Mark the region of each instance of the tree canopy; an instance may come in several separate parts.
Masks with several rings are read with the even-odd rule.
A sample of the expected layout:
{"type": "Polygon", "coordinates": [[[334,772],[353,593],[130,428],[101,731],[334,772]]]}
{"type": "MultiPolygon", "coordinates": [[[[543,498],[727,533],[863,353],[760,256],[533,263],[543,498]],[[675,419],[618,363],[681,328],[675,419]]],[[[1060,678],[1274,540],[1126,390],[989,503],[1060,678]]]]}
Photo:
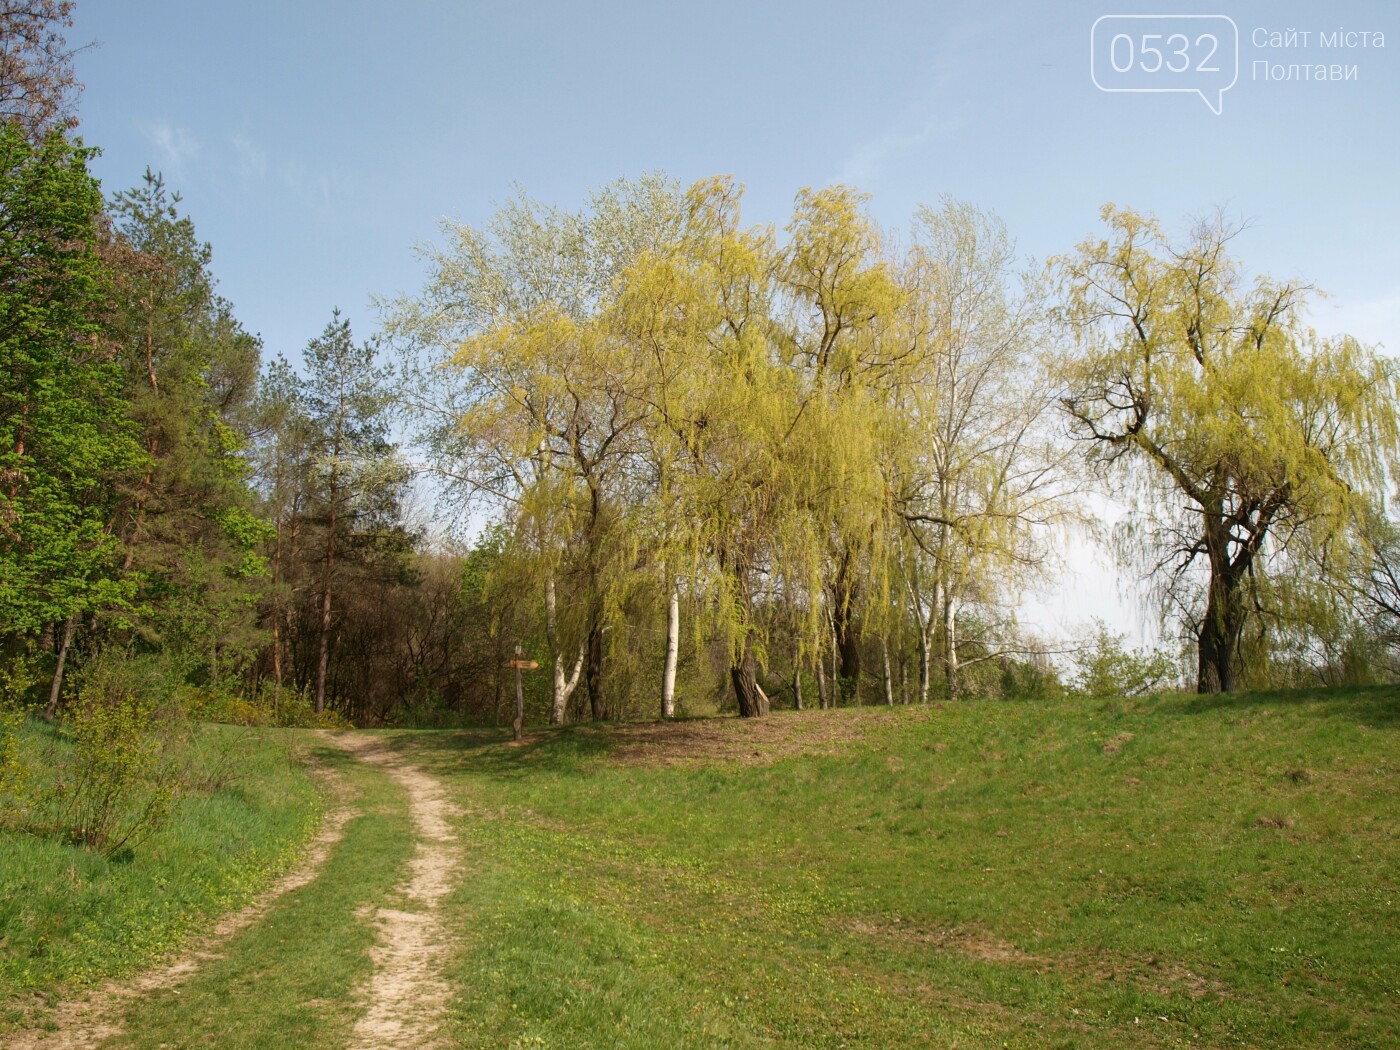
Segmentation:
{"type": "Polygon", "coordinates": [[[1066,409],[1093,459],[1123,469],[1139,495],[1140,537],[1169,613],[1181,617],[1197,644],[1197,688],[1204,692],[1235,689],[1243,630],[1250,615],[1287,617],[1288,609],[1266,608],[1263,581],[1306,549],[1326,548],[1341,559],[1349,521],[1361,510],[1360,494],[1384,486],[1398,446],[1395,365],[1349,337],[1323,339],[1303,324],[1308,287],[1267,277],[1247,281],[1227,250],[1234,231],[1219,219],[1200,223],[1184,243],[1171,243],[1152,219],[1110,206],[1103,211],[1109,236],[1086,243],[1060,264],[1067,295],[1066,315],[1076,336],[1075,355],[1067,365],[1066,409]]]}

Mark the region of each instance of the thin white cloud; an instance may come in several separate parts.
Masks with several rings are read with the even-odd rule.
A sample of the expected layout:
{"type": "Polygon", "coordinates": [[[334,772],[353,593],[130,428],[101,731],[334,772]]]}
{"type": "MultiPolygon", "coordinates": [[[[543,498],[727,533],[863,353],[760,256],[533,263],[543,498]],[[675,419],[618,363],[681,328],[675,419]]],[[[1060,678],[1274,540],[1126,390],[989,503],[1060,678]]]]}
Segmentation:
{"type": "Polygon", "coordinates": [[[1380,346],[1385,353],[1393,357],[1400,357],[1400,288],[1369,299],[1351,300],[1340,297],[1332,297],[1313,304],[1311,321],[1319,331],[1327,335],[1350,334],[1365,343],[1380,346]]]}
{"type": "Polygon", "coordinates": [[[860,186],[873,182],[888,168],[914,153],[924,146],[956,131],[960,121],[942,116],[917,118],[902,126],[893,127],[878,136],[857,145],[846,158],[840,170],[839,182],[860,186]]]}
{"type": "Polygon", "coordinates": [[[989,17],[971,18],[949,29],[931,52],[925,80],[911,92],[911,102],[878,133],[854,143],[838,168],[838,181],[867,187],[878,180],[886,171],[941,140],[951,138],[966,125],[971,110],[967,82],[990,47],[1005,47],[1006,14],[995,14],[989,17]]]}
{"type": "Polygon", "coordinates": [[[201,150],[201,145],[186,129],[164,122],[158,122],[144,127],[144,133],[155,148],[158,169],[182,182],[188,173],[190,165],[196,160],[201,150]]]}
{"type": "Polygon", "coordinates": [[[249,131],[243,129],[231,135],[227,141],[233,156],[229,167],[246,185],[271,182],[288,195],[308,203],[314,203],[330,208],[345,203],[354,195],[354,178],[341,171],[321,169],[307,164],[302,158],[271,153],[259,143],[249,131]]]}
{"type": "Polygon", "coordinates": [[[305,201],[314,201],[328,207],[347,202],[353,195],[353,179],[343,172],[312,169],[301,160],[292,158],[276,164],[275,176],[287,192],[305,201]]]}
{"type": "Polygon", "coordinates": [[[232,136],[231,143],[237,160],[236,169],[243,178],[250,181],[260,181],[267,176],[269,166],[266,152],[246,134],[240,131],[232,136]]]}

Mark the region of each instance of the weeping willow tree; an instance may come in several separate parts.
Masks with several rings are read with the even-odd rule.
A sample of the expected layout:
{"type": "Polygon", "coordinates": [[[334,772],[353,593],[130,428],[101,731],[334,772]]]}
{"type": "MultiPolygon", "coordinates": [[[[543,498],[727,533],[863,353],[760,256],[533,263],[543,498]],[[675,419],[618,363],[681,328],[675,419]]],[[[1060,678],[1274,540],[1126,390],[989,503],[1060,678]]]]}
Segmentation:
{"type": "Polygon", "coordinates": [[[1134,535],[1161,590],[1165,611],[1181,619],[1196,641],[1199,692],[1231,691],[1241,679],[1240,657],[1248,620],[1263,612],[1286,619],[1287,609],[1269,607],[1268,572],[1302,550],[1329,548],[1332,560],[1347,558],[1347,526],[1363,494],[1381,487],[1398,446],[1395,366],[1349,337],[1324,340],[1302,323],[1308,288],[1264,277],[1249,283],[1227,251],[1234,231],[1219,220],[1200,223],[1185,242],[1172,243],[1152,218],[1108,205],[1103,211],[1108,236],[1086,242],[1058,265],[1066,291],[1066,315],[1076,336],[1075,356],[1067,362],[1065,408],[1093,458],[1129,485],[1139,508],[1134,535]]]}
{"type": "Polygon", "coordinates": [[[902,293],[884,257],[880,231],[862,209],[867,197],[843,186],[799,193],[780,272],[786,308],[778,336],[784,364],[797,371],[804,425],[811,429],[810,444],[801,449],[811,485],[807,498],[818,525],[827,533],[823,587],[833,642],[839,659],[836,689],[847,700],[859,699],[862,639],[867,628],[884,636],[892,613],[888,581],[887,521],[892,506],[884,466],[893,458],[890,393],[901,385],[910,360],[905,346],[888,336],[902,293]]]}
{"type": "Polygon", "coordinates": [[[947,527],[938,565],[946,611],[996,589],[978,580],[1034,561],[1024,534],[1036,525],[1055,463],[1029,455],[1040,414],[1026,422],[1026,323],[992,291],[1003,277],[1004,253],[958,242],[936,259],[931,248],[906,269],[893,262],[861,194],[844,186],[801,192],[785,230],[744,224],[739,187],[721,178],[700,181],[683,194],[663,179],[614,184],[575,215],[519,198],[482,229],[450,227],[455,243],[430,255],[435,272],[424,295],[393,304],[392,334],[425,352],[407,387],[439,469],[509,517],[516,538],[505,565],[517,587],[541,588],[554,669],[552,721],[561,721],[575,684],[585,684],[595,718],[609,714],[603,671],[621,635],[653,636],[642,608],[664,620],[665,660],[659,674],[662,717],[674,714],[681,593],[688,596],[695,642],[721,641],[739,714],[761,716],[771,704],[761,684],[772,643],[781,640],[798,685],[803,664],[832,656],[835,683],[846,698],[855,698],[863,650],[878,640],[887,702],[893,699],[889,643],[900,644],[910,618],[898,569],[913,537],[924,541],[937,521],[947,527]],[[975,357],[977,369],[1015,371],[1016,378],[961,383],[975,357]],[[973,271],[988,288],[962,302],[960,283],[973,271]],[[935,468],[929,453],[955,415],[959,419],[935,468]],[[958,498],[931,500],[936,471],[958,498]],[[946,383],[972,396],[940,397],[946,383]]]}
{"type": "Polygon", "coordinates": [[[683,227],[666,250],[649,253],[624,275],[611,329],[647,369],[647,440],[655,461],[668,464],[654,515],[664,523],[665,561],[711,596],[716,627],[730,649],[730,681],[742,717],[766,714],[770,701],[758,681],[775,610],[798,611],[809,646],[817,646],[825,614],[822,596],[835,592],[847,617],[857,577],[881,562],[874,545],[886,533],[877,521],[889,504],[882,486],[883,415],[873,395],[882,353],[870,337],[871,326],[895,293],[875,256],[877,243],[853,193],[840,189],[800,195],[788,242],[780,245],[772,228],[742,225],[739,188],[726,178],[698,182],[687,195],[683,227]],[[846,559],[846,577],[831,587],[833,552],[846,559]]]}

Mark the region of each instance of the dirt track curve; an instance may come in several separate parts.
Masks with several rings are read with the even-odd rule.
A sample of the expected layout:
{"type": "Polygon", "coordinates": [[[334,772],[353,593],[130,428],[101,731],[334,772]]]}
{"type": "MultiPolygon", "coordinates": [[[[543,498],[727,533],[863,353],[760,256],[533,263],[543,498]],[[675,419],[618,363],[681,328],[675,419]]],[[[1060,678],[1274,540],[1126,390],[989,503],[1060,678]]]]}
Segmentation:
{"type": "MultiPolygon", "coordinates": [[[[350,1044],[356,1050],[433,1047],[450,990],[440,971],[449,947],[438,913],[458,868],[459,852],[449,824],[454,811],[437,781],[390,751],[379,739],[354,733],[321,732],[318,736],[382,771],[407,791],[417,847],[406,878],[389,899],[360,917],[375,927],[372,978],[357,992],[361,1013],[350,1044]]],[[[6,1050],[94,1050],[123,1035],[123,1020],[133,1003],[149,995],[177,988],[209,963],[226,955],[231,938],[260,921],[283,896],[317,880],[352,819],[359,813],[354,791],[344,776],[321,764],[312,769],[328,783],[332,805],[299,861],[250,905],[228,916],[175,959],[132,979],[110,982],[56,1007],[43,1027],[5,1034],[6,1050]]]]}

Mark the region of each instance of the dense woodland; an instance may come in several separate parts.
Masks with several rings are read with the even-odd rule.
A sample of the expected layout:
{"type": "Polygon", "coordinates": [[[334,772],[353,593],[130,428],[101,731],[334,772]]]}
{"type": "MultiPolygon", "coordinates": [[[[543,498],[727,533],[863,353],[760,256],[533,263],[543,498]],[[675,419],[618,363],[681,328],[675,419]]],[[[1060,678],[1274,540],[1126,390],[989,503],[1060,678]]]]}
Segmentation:
{"type": "Polygon", "coordinates": [[[159,173],[124,191],[98,186],[76,114],[66,0],[0,10],[0,673],[9,705],[61,717],[91,673],[124,661],[157,661],[170,690],[207,717],[283,723],[335,716],[365,725],[506,721],[514,692],[503,666],[519,644],[541,669],[527,675],[527,720],[540,723],[941,699],[1256,686],[1391,680],[1400,639],[1400,535],[1389,512],[1398,447],[1395,364],[1376,349],[1307,328],[1308,286],[1248,272],[1230,253],[1236,227],[1214,215],[1177,237],[1143,214],[1107,206],[1100,231],[1045,266],[1029,266],[1000,220],[968,203],[943,198],[899,230],[879,228],[855,188],[803,190],[783,228],[745,222],[740,184],[720,177],[684,187],[659,174],[614,182],[570,212],[519,195],[482,227],[445,224],[418,294],[381,301],[371,335],[326,303],[327,325],[302,348],[264,347],[217,290],[214,254],[159,173]],[[1147,653],[1102,625],[1072,644],[1036,638],[1016,623],[1024,595],[1048,581],[1070,532],[1092,527],[1105,492],[1131,508],[1111,542],[1161,616],[1166,646],[1147,653]]]}

